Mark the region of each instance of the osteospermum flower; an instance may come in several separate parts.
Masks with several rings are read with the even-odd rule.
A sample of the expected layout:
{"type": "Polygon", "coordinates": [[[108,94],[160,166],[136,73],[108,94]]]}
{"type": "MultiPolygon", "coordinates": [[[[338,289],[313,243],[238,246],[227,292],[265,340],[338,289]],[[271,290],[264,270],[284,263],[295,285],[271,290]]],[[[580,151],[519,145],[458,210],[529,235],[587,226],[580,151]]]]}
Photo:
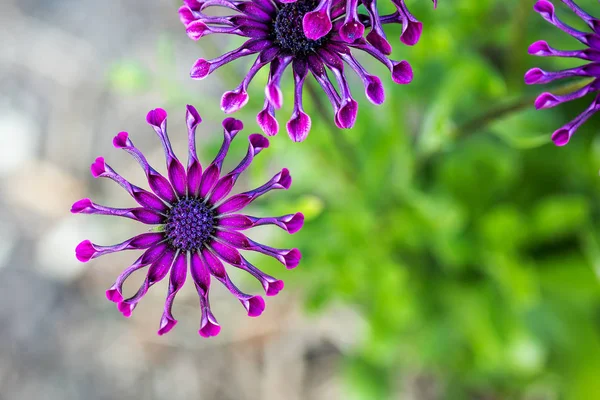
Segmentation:
{"type": "Polygon", "coordinates": [[[116,173],[100,156],[91,166],[92,176],[109,178],[124,188],[140,206],[135,208],[113,208],[95,204],[89,199],[78,200],[72,207],[72,213],[109,215],[129,218],[156,227],[150,232],[141,234],[116,245],[101,246],[85,240],[76,247],[76,256],[83,263],[102,255],[127,250],[145,250],[143,254],[119,276],[114,284],[106,293],[107,298],[116,303],[119,310],[128,318],[151,286],[160,281],[170,272],[169,288],[159,331],[160,336],[171,330],[177,322],[171,311],[174,298],[185,282],[188,267],[200,298],[201,318],[200,335],[206,337],[218,335],[220,328],[210,309],[209,290],[212,276],[222,283],[244,306],[249,316],[256,317],[264,311],[265,303],[261,296],[242,293],[230,280],[223,263],[242,269],[259,280],[268,296],[276,295],[284,286],[284,282],[262,272],[241,255],[238,250],[250,250],[274,257],[289,269],[298,266],[301,256],[297,249],[285,250],[269,247],[251,240],[239,231],[262,225],[275,225],[293,234],[302,227],[304,218],[301,213],[269,218],[255,217],[236,213],[270,190],[290,188],[291,176],[285,168],[259,188],[231,196],[229,195],[241,173],[250,165],[254,157],[269,145],[269,141],[260,134],[250,134],[248,152],[238,166],[228,173],[222,174],[221,168],[232,140],[243,127],[241,121],[231,118],[223,120],[224,139],[221,149],[212,163],[203,170],[196,154],[195,131],[201,119],[195,107],[187,106],[187,120],[189,143],[189,156],[187,170],[174,154],[167,135],[166,124],[167,113],[161,108],[148,112],[147,121],[160,137],[166,156],[168,179],[151,167],[144,156],[134,145],[127,132],[121,132],[113,139],[113,145],[131,154],[144,170],[152,193],[132,184],[116,173]],[[138,291],[132,297],[124,298],[122,290],[123,283],[133,272],[149,265],[146,277],[138,291]]]}
{"type": "Polygon", "coordinates": [[[258,113],[257,120],[262,130],[268,135],[275,135],[280,129],[274,111],[282,106],[280,83],[284,71],[291,65],[295,85],[293,113],[287,124],[287,130],[293,141],[303,141],[310,131],[311,119],[304,111],[302,101],[303,85],[309,72],[314,76],[333,106],[336,126],[347,129],[354,125],[358,109],[358,105],[351,95],[344,69],[344,62],[356,72],[363,82],[367,98],[376,105],[383,103],[385,97],[381,80],[367,71],[352,54],[352,49],[363,51],[385,65],[390,70],[394,83],[405,84],[412,82],[413,72],[408,62],[391,60],[387,57],[392,49],[383,30],[383,25],[397,23],[402,25],[401,42],[413,46],[419,39],[423,26],[409,12],[403,0],[392,0],[396,8],[394,14],[379,16],[375,0],[184,0],[184,4],[178,12],[190,38],[197,40],[207,35],[216,33],[231,34],[249,38],[242,46],[211,60],[199,59],[191,69],[191,78],[202,79],[218,68],[236,59],[254,54],[258,55],[249,71],[237,88],[224,94],[221,101],[222,110],[226,113],[232,113],[244,106],[248,100],[247,87],[258,71],[269,63],[270,68],[263,109],[258,113]],[[228,9],[234,15],[222,16],[207,15],[204,10],[213,6],[228,9]],[[328,69],[335,77],[339,90],[334,87],[327,74],[328,69]],[[358,14],[358,5],[363,5],[367,14],[358,14]],[[369,33],[363,38],[365,27],[370,28],[369,33]]]}
{"type": "MultiPolygon", "coordinates": [[[[552,56],[583,59],[590,62],[582,66],[554,72],[545,71],[539,68],[533,68],[525,73],[525,83],[530,84],[542,84],[570,77],[581,77],[594,78],[590,83],[577,90],[565,95],[554,94],[546,92],[539,95],[535,101],[535,108],[540,109],[551,108],[565,102],[580,98],[591,92],[600,92],[600,21],[585,12],[573,0],[561,0],[580,18],[591,28],[592,32],[584,32],[577,30],[566,24],[556,17],[553,4],[546,0],[538,0],[534,6],[534,10],[540,14],[544,19],[584,44],[587,48],[580,50],[563,51],[550,47],[546,41],[538,41],[529,46],[529,53],[538,56],[552,56]]],[[[552,140],[558,146],[566,145],[578,128],[596,112],[600,109],[600,94],[596,94],[596,98],[592,102],[589,107],[574,119],[553,133],[552,140]]]]}

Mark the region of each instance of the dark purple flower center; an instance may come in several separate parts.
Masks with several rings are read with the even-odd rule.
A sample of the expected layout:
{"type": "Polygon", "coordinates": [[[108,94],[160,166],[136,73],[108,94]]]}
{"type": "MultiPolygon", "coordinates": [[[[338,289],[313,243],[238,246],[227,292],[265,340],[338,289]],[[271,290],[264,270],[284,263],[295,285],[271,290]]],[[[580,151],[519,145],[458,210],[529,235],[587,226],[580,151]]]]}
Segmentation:
{"type": "Polygon", "coordinates": [[[274,42],[283,50],[288,52],[293,55],[305,56],[318,50],[328,39],[329,34],[317,40],[309,39],[305,36],[303,28],[303,18],[305,14],[313,10],[316,6],[318,2],[298,0],[297,2],[284,5],[278,12],[273,28],[274,42]]]}
{"type": "Polygon", "coordinates": [[[168,242],[175,248],[187,251],[202,248],[204,244],[208,241],[215,229],[215,213],[208,206],[198,199],[185,199],[180,201],[171,208],[165,223],[165,231],[168,242]]]}

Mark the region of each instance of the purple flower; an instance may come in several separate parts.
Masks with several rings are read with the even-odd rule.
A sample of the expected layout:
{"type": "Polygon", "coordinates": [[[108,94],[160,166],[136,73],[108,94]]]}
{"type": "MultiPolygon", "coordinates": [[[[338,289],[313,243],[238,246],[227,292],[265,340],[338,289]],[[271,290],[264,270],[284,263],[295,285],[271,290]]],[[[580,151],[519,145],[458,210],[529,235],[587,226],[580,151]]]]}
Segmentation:
{"type": "Polygon", "coordinates": [[[159,108],[148,112],[147,122],[154,128],[162,143],[166,156],[168,179],[151,167],[142,153],[134,146],[127,132],[121,132],[113,139],[113,145],[131,154],[144,170],[152,192],[131,184],[117,173],[100,157],[90,166],[93,177],[106,177],[116,182],[130,194],[140,207],[116,209],[96,204],[89,199],[82,199],[73,204],[71,212],[76,213],[119,216],[156,226],[150,233],[144,233],[112,246],[101,246],[85,240],[76,247],[76,256],[82,263],[105,254],[128,250],[145,250],[143,254],[119,276],[114,284],[106,293],[107,298],[115,303],[124,316],[128,317],[151,286],[160,281],[170,272],[169,287],[163,315],[160,323],[159,336],[168,332],[178,323],[171,311],[174,298],[185,282],[188,266],[200,298],[201,318],[200,335],[205,337],[216,336],[221,329],[210,309],[209,290],[212,276],[222,283],[244,306],[249,316],[259,316],[266,306],[262,296],[245,294],[232,283],[224,267],[223,262],[246,271],[259,280],[268,296],[273,296],[283,289],[284,282],[262,272],[242,256],[238,250],[249,250],[271,256],[290,269],[298,265],[302,254],[296,249],[276,249],[253,241],[239,231],[262,225],[275,225],[290,233],[295,233],[303,226],[304,216],[300,213],[277,217],[261,218],[236,213],[264,194],[275,189],[289,189],[292,180],[288,170],[284,169],[259,188],[231,196],[229,195],[241,173],[249,166],[256,155],[269,146],[269,142],[263,135],[250,134],[248,151],[244,159],[229,173],[221,174],[222,165],[232,140],[243,127],[241,121],[231,118],[223,120],[224,142],[214,161],[203,170],[196,154],[195,131],[202,119],[194,107],[187,106],[187,123],[189,136],[189,156],[187,170],[174,154],[167,135],[166,123],[167,113],[159,108]],[[124,298],[122,291],[123,283],[133,272],[149,265],[146,277],[140,288],[132,297],[124,298]]]}
{"type": "Polygon", "coordinates": [[[420,38],[422,26],[409,12],[403,0],[392,0],[396,8],[395,13],[379,16],[375,0],[184,0],[184,4],[178,12],[190,39],[197,40],[209,34],[219,33],[236,35],[248,38],[242,46],[211,60],[198,59],[192,68],[190,77],[201,80],[218,68],[241,57],[257,54],[255,61],[238,87],[224,94],[221,101],[221,108],[226,113],[236,112],[248,102],[248,85],[260,69],[269,64],[270,68],[263,109],[257,115],[258,124],[267,135],[275,135],[280,129],[274,111],[282,106],[283,97],[280,88],[281,75],[291,65],[295,85],[293,113],[287,124],[288,135],[295,141],[305,141],[311,126],[311,119],[304,111],[302,103],[303,85],[309,72],[313,75],[331,102],[335,114],[334,121],[339,128],[351,128],[356,120],[358,105],[351,95],[344,69],[344,62],[357,73],[364,85],[367,98],[376,105],[382,104],[385,98],[383,86],[379,77],[371,74],[362,66],[352,53],[352,49],[363,51],[385,65],[390,70],[393,82],[406,85],[412,81],[413,73],[408,62],[391,60],[387,56],[393,51],[383,30],[383,24],[398,23],[402,25],[401,42],[413,46],[420,38]],[[234,15],[222,16],[207,15],[204,11],[212,6],[229,9],[234,15]],[[339,90],[335,88],[328,76],[328,69],[336,79],[339,90]],[[363,5],[367,14],[358,14],[358,5],[363,5]],[[369,33],[363,38],[365,27],[370,28],[369,33]]]}
{"type": "MultiPolygon", "coordinates": [[[[552,94],[547,92],[540,94],[535,101],[535,107],[539,109],[550,108],[565,102],[580,98],[591,92],[598,92],[600,88],[600,31],[600,21],[585,12],[571,0],[562,0],[569,8],[591,28],[592,32],[582,32],[571,27],[557,18],[553,4],[546,0],[538,0],[534,6],[534,10],[540,14],[544,19],[584,44],[587,48],[580,50],[563,51],[550,47],[546,41],[538,41],[529,46],[529,53],[538,56],[552,56],[583,59],[590,62],[582,66],[554,72],[545,71],[539,68],[533,68],[525,73],[525,84],[543,84],[564,78],[577,77],[584,77],[593,78],[592,82],[581,88],[565,95],[552,94]]],[[[563,146],[567,144],[576,130],[600,108],[600,97],[598,93],[590,106],[574,119],[553,133],[552,139],[556,145],[563,146]]]]}

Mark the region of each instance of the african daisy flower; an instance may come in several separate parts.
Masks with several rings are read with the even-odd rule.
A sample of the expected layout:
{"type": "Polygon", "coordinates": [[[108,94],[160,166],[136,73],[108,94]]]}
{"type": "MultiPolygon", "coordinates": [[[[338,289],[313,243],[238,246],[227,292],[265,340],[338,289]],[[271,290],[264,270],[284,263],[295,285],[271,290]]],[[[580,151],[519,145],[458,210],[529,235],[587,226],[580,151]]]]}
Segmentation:
{"type": "MultiPolygon", "coordinates": [[[[598,92],[600,88],[600,21],[585,12],[571,0],[561,0],[580,18],[590,27],[593,32],[582,32],[569,26],[556,17],[553,4],[546,0],[538,0],[533,9],[540,14],[544,19],[584,44],[587,48],[582,50],[562,51],[550,47],[546,41],[538,41],[529,46],[529,53],[538,56],[552,56],[583,59],[590,62],[582,66],[554,72],[545,71],[539,68],[534,68],[525,73],[525,83],[530,84],[542,84],[570,77],[581,77],[594,78],[591,82],[585,86],[566,95],[559,95],[546,92],[539,95],[535,101],[535,108],[540,109],[551,108],[565,102],[580,98],[591,92],[598,92]]],[[[600,109],[600,95],[596,95],[590,106],[574,119],[553,133],[552,140],[558,146],[566,145],[576,130],[596,112],[600,109]]]]}
{"type": "Polygon", "coordinates": [[[276,295],[283,287],[284,283],[264,273],[243,257],[238,250],[250,250],[274,257],[289,269],[298,266],[301,256],[297,249],[285,250],[269,247],[251,240],[239,231],[262,225],[275,225],[293,234],[302,227],[304,218],[301,213],[269,218],[255,217],[236,213],[264,194],[275,189],[288,189],[292,183],[288,170],[284,169],[259,188],[231,196],[229,195],[241,173],[250,165],[254,157],[269,145],[269,141],[260,134],[249,135],[249,150],[238,166],[228,173],[221,174],[222,165],[232,140],[243,127],[239,120],[228,118],[223,121],[224,139],[221,149],[212,163],[203,170],[196,154],[195,133],[201,118],[194,107],[187,106],[187,120],[189,144],[189,156],[187,170],[173,152],[167,133],[166,124],[167,113],[159,108],[148,112],[147,121],[159,136],[166,155],[168,179],[151,167],[142,153],[134,146],[127,132],[121,132],[113,139],[113,145],[128,152],[140,165],[145,173],[152,192],[131,184],[116,172],[99,156],[91,166],[92,176],[109,178],[124,188],[140,206],[135,208],[112,208],[96,204],[89,199],[78,200],[72,207],[72,213],[109,215],[129,218],[156,227],[148,233],[144,233],[112,246],[101,246],[85,240],[76,247],[76,256],[82,263],[106,254],[132,249],[145,251],[132,265],[126,268],[106,294],[107,298],[115,303],[122,314],[128,317],[151,286],[160,281],[170,272],[168,292],[158,334],[162,335],[170,331],[177,323],[171,311],[175,296],[185,283],[188,267],[200,298],[201,320],[199,334],[205,337],[216,336],[220,331],[220,327],[212,313],[209,302],[209,290],[212,276],[222,283],[244,306],[249,316],[259,316],[266,306],[262,296],[242,293],[230,280],[223,263],[242,269],[259,280],[268,296],[276,295]],[[122,291],[123,283],[133,272],[149,265],[146,277],[138,291],[131,297],[125,298],[122,291]]]}
{"type": "Polygon", "coordinates": [[[218,33],[237,35],[248,38],[242,46],[211,60],[198,59],[192,68],[191,78],[202,79],[223,65],[242,57],[257,54],[255,61],[238,87],[224,94],[221,101],[221,108],[226,113],[236,112],[248,102],[247,87],[260,69],[269,64],[270,68],[263,109],[257,115],[257,123],[267,135],[275,135],[280,128],[275,116],[275,109],[281,108],[283,99],[280,84],[283,72],[291,65],[295,87],[293,113],[286,126],[289,135],[293,141],[303,141],[310,131],[311,119],[304,111],[302,99],[304,82],[309,72],[313,75],[331,102],[334,112],[334,121],[339,128],[350,128],[354,125],[358,110],[358,105],[351,95],[344,69],[344,62],[357,73],[364,85],[367,98],[376,105],[382,104],[385,98],[381,80],[367,71],[357,60],[351,50],[363,51],[385,65],[390,70],[393,82],[406,85],[412,81],[413,73],[408,61],[393,61],[387,57],[392,50],[383,30],[383,25],[397,23],[402,25],[401,42],[413,46],[420,38],[422,26],[409,12],[403,0],[392,0],[397,11],[389,15],[379,15],[375,0],[184,0],[184,4],[178,12],[190,39],[197,40],[207,35],[218,33]],[[218,16],[205,14],[205,10],[213,6],[227,9],[234,15],[218,16]],[[328,76],[328,69],[335,77],[339,90],[335,88],[328,76]],[[358,13],[358,5],[363,5],[367,15],[358,13]],[[364,38],[365,27],[371,29],[364,38]]]}

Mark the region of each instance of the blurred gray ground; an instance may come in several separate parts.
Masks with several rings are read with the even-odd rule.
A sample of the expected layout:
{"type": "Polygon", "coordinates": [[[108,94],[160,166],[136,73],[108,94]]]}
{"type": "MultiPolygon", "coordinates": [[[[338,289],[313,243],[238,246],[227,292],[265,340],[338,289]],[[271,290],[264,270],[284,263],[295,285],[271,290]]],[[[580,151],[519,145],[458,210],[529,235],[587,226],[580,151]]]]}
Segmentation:
{"type": "MultiPolygon", "coordinates": [[[[129,319],[125,319],[103,296],[120,271],[137,257],[132,253],[113,255],[83,265],[74,258],[74,248],[79,241],[88,237],[101,244],[116,243],[140,231],[138,226],[125,222],[71,215],[68,211],[74,200],[87,196],[118,207],[132,205],[126,195],[108,181],[92,181],[87,167],[97,155],[106,155],[112,165],[140,184],[142,176],[128,156],[111,151],[111,137],[120,130],[147,132],[144,119],[145,111],[162,104],[158,93],[125,99],[110,90],[105,79],[108,69],[117,59],[132,58],[152,65],[159,33],[167,31],[177,38],[178,54],[198,54],[198,48],[185,37],[176,15],[177,2],[154,0],[139,1],[123,0],[84,1],[66,0],[3,0],[0,16],[0,378],[0,400],[133,399],[237,399],[346,399],[337,373],[341,357],[360,337],[361,319],[351,311],[338,308],[318,317],[303,315],[294,287],[267,301],[267,311],[259,319],[247,319],[240,304],[215,284],[211,298],[222,329],[221,336],[208,340],[197,335],[199,314],[197,297],[190,282],[178,296],[174,312],[180,324],[165,338],[156,335],[166,292],[165,284],[154,287],[129,319]]],[[[148,152],[151,162],[161,166],[161,150],[153,135],[135,135],[136,144],[148,152]]],[[[191,58],[185,58],[178,79],[186,80],[191,58]]],[[[170,118],[171,130],[182,129],[183,118],[170,118]]],[[[283,271],[278,276],[284,279],[290,275],[283,271]]],[[[257,285],[247,289],[258,293],[257,285]]]]}

